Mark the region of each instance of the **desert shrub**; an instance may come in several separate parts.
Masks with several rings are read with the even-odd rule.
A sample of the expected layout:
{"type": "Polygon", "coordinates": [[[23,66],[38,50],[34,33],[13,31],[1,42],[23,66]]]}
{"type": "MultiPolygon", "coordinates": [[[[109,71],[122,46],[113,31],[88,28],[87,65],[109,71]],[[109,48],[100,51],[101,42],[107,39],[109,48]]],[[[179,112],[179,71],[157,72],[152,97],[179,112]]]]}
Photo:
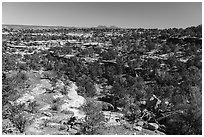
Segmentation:
{"type": "Polygon", "coordinates": [[[28,120],[26,116],[24,110],[25,106],[24,104],[21,104],[17,105],[10,105],[9,108],[9,113],[8,117],[9,119],[12,123],[19,131],[21,133],[23,133],[25,129],[26,125],[26,124],[28,120]]]}
{"type": "Polygon", "coordinates": [[[58,105],[59,104],[55,103],[51,106],[51,110],[56,111],[58,111],[58,105]]]}
{"type": "Polygon", "coordinates": [[[86,93],[87,98],[88,97],[92,97],[96,94],[96,90],[93,83],[88,81],[85,85],[86,93]]]}
{"type": "Polygon", "coordinates": [[[5,119],[3,119],[2,122],[2,133],[5,134],[10,134],[14,133],[14,129],[12,124],[9,120],[5,119]]]}
{"type": "Polygon", "coordinates": [[[25,87],[26,85],[26,80],[28,79],[25,73],[21,72],[20,72],[15,75],[11,77],[4,77],[2,80],[2,106],[4,106],[10,101],[15,101],[19,96],[19,91],[16,89],[21,89],[25,87]]]}
{"type": "Polygon", "coordinates": [[[101,110],[102,110],[102,107],[101,107],[92,101],[89,101],[83,108],[83,109],[86,114],[85,121],[82,125],[81,132],[81,134],[92,135],[97,134],[97,130],[102,126],[103,126],[103,122],[105,121],[105,118],[101,110]]]}
{"type": "Polygon", "coordinates": [[[40,105],[36,102],[38,101],[34,101],[30,103],[29,104],[26,110],[31,113],[36,113],[37,111],[37,107],[40,105]]]}
{"type": "Polygon", "coordinates": [[[4,107],[8,102],[9,101],[13,101],[17,99],[18,97],[18,96],[17,92],[18,94],[17,90],[13,90],[11,86],[7,84],[4,83],[6,81],[3,82],[2,87],[2,107],[4,107]]]}
{"type": "Polygon", "coordinates": [[[28,79],[27,75],[23,72],[17,72],[17,74],[9,78],[10,79],[9,86],[13,89],[17,89],[15,88],[22,89],[26,86],[27,86],[26,82],[28,79]]]}
{"type": "Polygon", "coordinates": [[[126,117],[128,121],[134,122],[135,120],[139,119],[139,118],[141,114],[140,108],[138,103],[134,101],[136,100],[130,96],[126,96],[125,99],[126,100],[125,103],[124,111],[125,117],[126,117]]]}
{"type": "Polygon", "coordinates": [[[63,95],[67,95],[68,93],[65,86],[60,90],[61,95],[62,94],[63,95]]]}
{"type": "Polygon", "coordinates": [[[81,93],[80,94],[85,96],[88,97],[94,97],[92,96],[96,95],[96,89],[94,85],[94,83],[90,77],[86,75],[84,75],[81,77],[80,78],[77,82],[77,83],[79,86],[79,90],[81,93]],[[83,94],[82,92],[83,90],[83,94]]]}
{"type": "Polygon", "coordinates": [[[175,104],[171,110],[171,115],[167,116],[169,117],[166,116],[166,119],[162,121],[165,126],[167,127],[166,132],[166,134],[183,135],[193,135],[193,134],[197,135],[201,135],[202,133],[202,96],[201,89],[195,86],[191,87],[190,86],[190,91],[191,95],[188,101],[188,103],[179,103],[175,104]]]}

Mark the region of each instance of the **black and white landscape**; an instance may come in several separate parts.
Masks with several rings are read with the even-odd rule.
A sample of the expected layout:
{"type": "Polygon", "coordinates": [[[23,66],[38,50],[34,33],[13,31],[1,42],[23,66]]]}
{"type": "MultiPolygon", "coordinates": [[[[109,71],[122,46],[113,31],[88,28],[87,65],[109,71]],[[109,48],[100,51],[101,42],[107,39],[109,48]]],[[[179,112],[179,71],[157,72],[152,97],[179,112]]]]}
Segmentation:
{"type": "Polygon", "coordinates": [[[104,3],[7,3],[2,3],[3,13],[2,38],[2,135],[9,135],[202,135],[202,130],[202,12],[202,3],[104,3]]]}

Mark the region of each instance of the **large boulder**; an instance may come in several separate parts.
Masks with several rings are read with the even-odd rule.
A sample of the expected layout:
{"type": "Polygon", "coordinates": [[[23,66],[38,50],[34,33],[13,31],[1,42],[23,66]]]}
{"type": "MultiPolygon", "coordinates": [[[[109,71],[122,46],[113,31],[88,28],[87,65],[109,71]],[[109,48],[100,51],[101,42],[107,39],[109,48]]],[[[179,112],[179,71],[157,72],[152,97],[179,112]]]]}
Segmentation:
{"type": "Polygon", "coordinates": [[[142,127],[140,126],[133,126],[133,130],[134,129],[137,131],[141,131],[142,129],[142,127]]]}
{"type": "Polygon", "coordinates": [[[148,123],[147,128],[154,131],[159,129],[159,125],[155,123],[148,123]]]}
{"type": "Polygon", "coordinates": [[[110,103],[102,101],[94,101],[94,103],[95,103],[100,106],[101,106],[103,111],[110,111],[114,110],[114,106],[110,103]]]}
{"type": "Polygon", "coordinates": [[[124,114],[116,112],[106,111],[102,111],[104,115],[107,122],[106,121],[106,126],[120,125],[121,124],[121,120],[124,115],[124,114]]]}

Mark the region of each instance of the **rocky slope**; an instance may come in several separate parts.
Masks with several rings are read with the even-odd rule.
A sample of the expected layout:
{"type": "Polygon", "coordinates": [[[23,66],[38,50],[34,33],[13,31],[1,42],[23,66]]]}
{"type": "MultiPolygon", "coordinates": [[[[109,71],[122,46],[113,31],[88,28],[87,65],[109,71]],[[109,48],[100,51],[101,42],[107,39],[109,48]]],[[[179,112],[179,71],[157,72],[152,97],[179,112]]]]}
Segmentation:
{"type": "MultiPolygon", "coordinates": [[[[152,124],[151,128],[152,130],[145,129],[144,123],[140,123],[130,124],[123,119],[123,114],[118,112],[110,112],[114,108],[111,104],[104,102],[92,99],[86,99],[77,93],[78,88],[74,82],[70,81],[66,82],[69,84],[65,84],[61,80],[57,80],[53,85],[50,80],[43,78],[43,72],[25,72],[28,78],[27,82],[29,86],[21,91],[22,95],[14,102],[10,104],[17,105],[24,104],[25,106],[24,112],[28,122],[26,124],[24,134],[29,135],[64,135],[79,134],[81,126],[84,121],[86,114],[82,108],[88,100],[91,100],[103,108],[103,113],[106,119],[105,123],[103,127],[98,128],[97,134],[101,134],[105,135],[116,134],[124,135],[131,134],[137,134],[141,135],[146,134],[164,134],[157,131],[158,127],[157,127],[152,124]]],[[[6,122],[4,119],[3,123],[7,123],[10,121],[6,122]]]]}

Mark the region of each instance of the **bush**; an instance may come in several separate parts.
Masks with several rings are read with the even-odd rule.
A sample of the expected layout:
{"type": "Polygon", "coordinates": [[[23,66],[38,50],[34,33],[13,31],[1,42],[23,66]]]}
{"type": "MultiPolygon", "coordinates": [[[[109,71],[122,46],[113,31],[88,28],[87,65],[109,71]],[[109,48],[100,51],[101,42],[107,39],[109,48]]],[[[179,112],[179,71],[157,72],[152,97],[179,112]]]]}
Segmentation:
{"type": "Polygon", "coordinates": [[[37,108],[39,105],[37,102],[38,101],[34,101],[30,103],[29,102],[28,108],[26,110],[31,113],[36,113],[38,111],[37,108]]]}
{"type": "Polygon", "coordinates": [[[28,120],[24,112],[25,105],[23,104],[21,105],[10,105],[9,110],[9,115],[8,117],[9,119],[13,124],[19,131],[21,133],[23,133],[25,129],[26,125],[26,124],[28,120]]]}
{"type": "Polygon", "coordinates": [[[3,106],[7,104],[9,100],[10,101],[15,101],[19,96],[19,91],[16,89],[21,89],[25,87],[26,86],[26,82],[28,78],[27,78],[26,74],[22,72],[18,72],[15,76],[9,77],[4,77],[2,80],[2,102],[3,106]]]}
{"type": "Polygon", "coordinates": [[[94,83],[90,77],[86,75],[84,75],[79,78],[81,79],[78,79],[77,84],[78,84],[80,89],[78,90],[82,93],[79,93],[87,97],[94,97],[92,96],[96,95],[96,89],[94,85],[94,83]],[[83,90],[83,94],[82,92],[83,90]]]}
{"type": "Polygon", "coordinates": [[[81,133],[87,135],[92,135],[97,134],[97,130],[102,126],[103,126],[103,122],[105,121],[105,118],[101,110],[102,110],[102,107],[101,107],[97,105],[92,101],[89,101],[83,108],[84,112],[86,113],[85,122],[82,124],[81,133]]]}
{"type": "Polygon", "coordinates": [[[202,96],[201,89],[198,89],[200,88],[193,86],[195,87],[190,87],[191,96],[188,103],[177,104],[173,107],[174,109],[171,113],[173,114],[168,117],[167,117],[165,121],[162,122],[167,126],[166,132],[167,134],[182,135],[201,135],[202,133],[202,96]],[[179,113],[173,113],[177,111],[179,113]]]}
{"type": "Polygon", "coordinates": [[[129,97],[131,96],[126,96],[126,101],[124,109],[125,116],[128,120],[129,121],[133,122],[138,119],[139,119],[139,118],[141,114],[140,107],[139,109],[139,104],[138,104],[134,102],[134,98],[129,97]]]}

